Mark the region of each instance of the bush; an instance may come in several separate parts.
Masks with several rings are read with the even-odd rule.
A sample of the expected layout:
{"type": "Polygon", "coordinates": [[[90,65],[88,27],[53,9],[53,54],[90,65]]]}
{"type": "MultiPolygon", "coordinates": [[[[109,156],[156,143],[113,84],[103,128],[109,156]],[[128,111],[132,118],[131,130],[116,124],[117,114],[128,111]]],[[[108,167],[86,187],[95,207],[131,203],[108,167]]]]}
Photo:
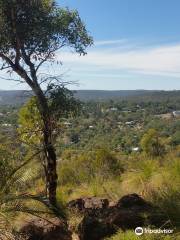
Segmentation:
{"type": "Polygon", "coordinates": [[[119,176],[123,169],[122,165],[120,161],[114,154],[109,151],[105,149],[98,149],[98,150],[86,152],[86,153],[83,152],[79,154],[77,154],[73,151],[70,155],[70,153],[65,153],[63,154],[61,163],[58,170],[59,172],[59,183],[63,185],[66,184],[74,184],[76,185],[82,183],[89,183],[95,179],[101,177],[102,181],[109,179],[116,176],[119,176]]]}
{"type": "Polygon", "coordinates": [[[158,132],[154,129],[149,129],[147,133],[145,133],[141,141],[141,146],[145,153],[152,156],[162,156],[165,152],[165,148],[163,144],[162,139],[160,137],[158,132]]]}

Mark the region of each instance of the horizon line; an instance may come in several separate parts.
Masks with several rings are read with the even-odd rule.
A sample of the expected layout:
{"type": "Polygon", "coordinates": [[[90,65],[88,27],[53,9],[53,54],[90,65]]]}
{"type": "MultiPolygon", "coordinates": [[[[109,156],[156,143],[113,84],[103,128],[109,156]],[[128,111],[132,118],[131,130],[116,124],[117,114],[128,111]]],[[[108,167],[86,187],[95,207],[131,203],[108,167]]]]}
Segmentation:
{"type": "MultiPolygon", "coordinates": [[[[180,89],[68,89],[71,91],[166,91],[164,92],[171,91],[180,91],[180,89]]],[[[31,89],[27,90],[28,89],[0,89],[0,91],[32,91],[31,89]]]]}

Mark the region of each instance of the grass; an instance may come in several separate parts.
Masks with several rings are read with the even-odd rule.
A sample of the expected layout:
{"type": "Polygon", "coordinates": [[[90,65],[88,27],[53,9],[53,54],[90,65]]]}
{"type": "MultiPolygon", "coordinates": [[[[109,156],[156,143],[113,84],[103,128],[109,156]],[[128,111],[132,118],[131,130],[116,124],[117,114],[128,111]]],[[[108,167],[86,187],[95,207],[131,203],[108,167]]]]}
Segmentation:
{"type": "Polygon", "coordinates": [[[140,240],[138,239],[145,240],[180,240],[180,235],[174,235],[158,234],[146,234],[139,236],[138,236],[133,232],[135,231],[128,231],[124,232],[120,231],[118,233],[110,238],[106,239],[107,240],[140,240]]]}
{"type": "MultiPolygon", "coordinates": [[[[180,228],[179,215],[180,217],[180,195],[179,191],[180,187],[180,156],[177,150],[166,155],[162,158],[149,158],[142,154],[127,156],[127,158],[123,155],[123,162],[124,172],[113,171],[110,169],[110,173],[108,177],[107,158],[105,162],[106,166],[105,171],[106,169],[105,175],[98,174],[103,170],[96,167],[93,169],[91,160],[94,166],[95,163],[93,159],[93,155],[87,157],[83,156],[78,158],[74,157],[68,162],[68,158],[66,161],[66,166],[68,170],[63,168],[58,170],[60,174],[63,173],[63,175],[58,184],[57,197],[59,205],[64,206],[65,208],[66,203],[71,200],[83,197],[90,197],[95,196],[109,199],[111,201],[116,201],[126,194],[133,193],[137,193],[143,196],[145,200],[149,201],[160,208],[166,214],[173,228],[177,233],[180,228]],[[69,173],[73,173],[77,177],[74,179],[73,177],[69,178],[69,173]],[[86,173],[90,174],[90,172],[93,172],[93,177],[89,177],[86,173]],[[89,170],[88,166],[92,167],[89,170]],[[81,163],[80,167],[77,166],[81,163]]],[[[108,240],[135,240],[139,239],[146,240],[171,240],[179,239],[179,236],[168,235],[144,235],[140,237],[136,236],[133,231],[121,232],[121,231],[108,240]]],[[[79,223],[82,219],[82,217],[76,213],[71,213],[67,213],[70,228],[75,232],[79,223]]],[[[40,177],[36,182],[36,191],[40,191],[43,190],[44,184],[40,177]]],[[[27,175],[24,174],[20,182],[27,182],[27,175]]],[[[117,160],[121,162],[121,158],[117,160]]]]}
{"type": "MultiPolygon", "coordinates": [[[[121,198],[123,195],[131,193],[138,193],[146,200],[151,202],[160,208],[168,218],[173,228],[178,231],[180,228],[179,215],[180,217],[180,195],[179,191],[180,187],[180,160],[178,148],[177,150],[171,151],[162,158],[149,158],[143,154],[128,156],[127,157],[125,162],[125,155],[123,157],[124,172],[118,173],[118,171],[112,177],[112,172],[110,172],[110,177],[105,178],[100,175],[96,174],[96,171],[100,172],[101,169],[94,168],[93,177],[87,181],[87,178],[81,177],[86,175],[86,170],[89,175],[89,169],[86,167],[91,164],[93,156],[88,156],[86,159],[84,155],[80,159],[82,164],[78,169],[75,181],[71,178],[68,184],[59,184],[58,189],[59,196],[66,202],[75,199],[83,197],[90,197],[94,196],[107,198],[111,201],[115,201],[121,198]],[[79,179],[77,178],[79,173],[79,179]]],[[[72,166],[70,161],[68,166],[70,170],[76,165],[74,157],[72,166]]],[[[65,172],[63,178],[68,179],[65,172]]],[[[77,159],[77,160],[79,164],[79,159],[77,159]]]]}

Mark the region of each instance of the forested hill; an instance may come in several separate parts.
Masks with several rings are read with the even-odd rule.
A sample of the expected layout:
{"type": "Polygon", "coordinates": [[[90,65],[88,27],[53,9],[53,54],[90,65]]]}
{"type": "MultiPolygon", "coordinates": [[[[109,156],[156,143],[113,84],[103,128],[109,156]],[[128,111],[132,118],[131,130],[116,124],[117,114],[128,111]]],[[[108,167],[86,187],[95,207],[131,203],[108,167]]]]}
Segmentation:
{"type": "Polygon", "coordinates": [[[143,100],[147,99],[151,99],[152,101],[153,97],[155,100],[161,99],[165,97],[168,98],[180,97],[180,90],[168,91],[148,90],[116,90],[111,91],[103,90],[80,90],[75,92],[76,96],[81,100],[84,101],[95,100],[93,101],[101,100],[105,100],[128,99],[126,98],[131,99],[137,98],[135,99],[141,98],[139,99],[146,98],[143,100]]]}
{"type": "Polygon", "coordinates": [[[23,104],[26,100],[31,94],[31,92],[30,91],[14,90],[7,91],[3,90],[0,90],[0,105],[19,105],[23,104]]]}
{"type": "MultiPolygon", "coordinates": [[[[111,100],[129,98],[143,99],[160,100],[165,98],[169,98],[180,97],[180,90],[172,91],[161,91],[155,90],[157,91],[151,90],[119,90],[115,91],[97,90],[77,90],[79,91],[75,91],[75,96],[78,98],[83,101],[96,100],[94,101],[102,100],[100,101],[107,100],[111,100]]],[[[14,90],[10,91],[0,90],[0,105],[20,105],[25,102],[28,97],[32,95],[33,94],[29,91],[18,90],[14,90]]]]}
{"type": "Polygon", "coordinates": [[[151,92],[152,91],[140,90],[114,90],[110,91],[104,90],[80,90],[75,92],[78,98],[84,101],[91,100],[105,100],[118,98],[125,97],[133,96],[144,95],[147,93],[151,92]]]}

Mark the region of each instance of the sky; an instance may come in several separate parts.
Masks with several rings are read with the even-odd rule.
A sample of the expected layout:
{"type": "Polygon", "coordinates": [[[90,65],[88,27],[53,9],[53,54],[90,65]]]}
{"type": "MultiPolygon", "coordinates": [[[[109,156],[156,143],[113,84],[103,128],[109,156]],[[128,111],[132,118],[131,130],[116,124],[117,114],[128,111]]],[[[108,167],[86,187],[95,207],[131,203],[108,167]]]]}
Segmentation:
{"type": "MultiPolygon", "coordinates": [[[[180,4],[180,0],[58,0],[60,6],[72,9],[77,9],[90,34],[94,40],[94,45],[87,49],[87,55],[81,57],[71,51],[65,50],[57,54],[57,59],[63,62],[63,66],[53,65],[45,70],[50,71],[57,75],[62,74],[62,78],[66,81],[74,81],[79,84],[70,87],[74,89],[97,89],[112,90],[135,89],[156,89],[169,90],[180,89],[180,13],[179,15],[180,4]]],[[[24,87],[8,81],[2,81],[0,89],[15,89],[24,87]]]]}

